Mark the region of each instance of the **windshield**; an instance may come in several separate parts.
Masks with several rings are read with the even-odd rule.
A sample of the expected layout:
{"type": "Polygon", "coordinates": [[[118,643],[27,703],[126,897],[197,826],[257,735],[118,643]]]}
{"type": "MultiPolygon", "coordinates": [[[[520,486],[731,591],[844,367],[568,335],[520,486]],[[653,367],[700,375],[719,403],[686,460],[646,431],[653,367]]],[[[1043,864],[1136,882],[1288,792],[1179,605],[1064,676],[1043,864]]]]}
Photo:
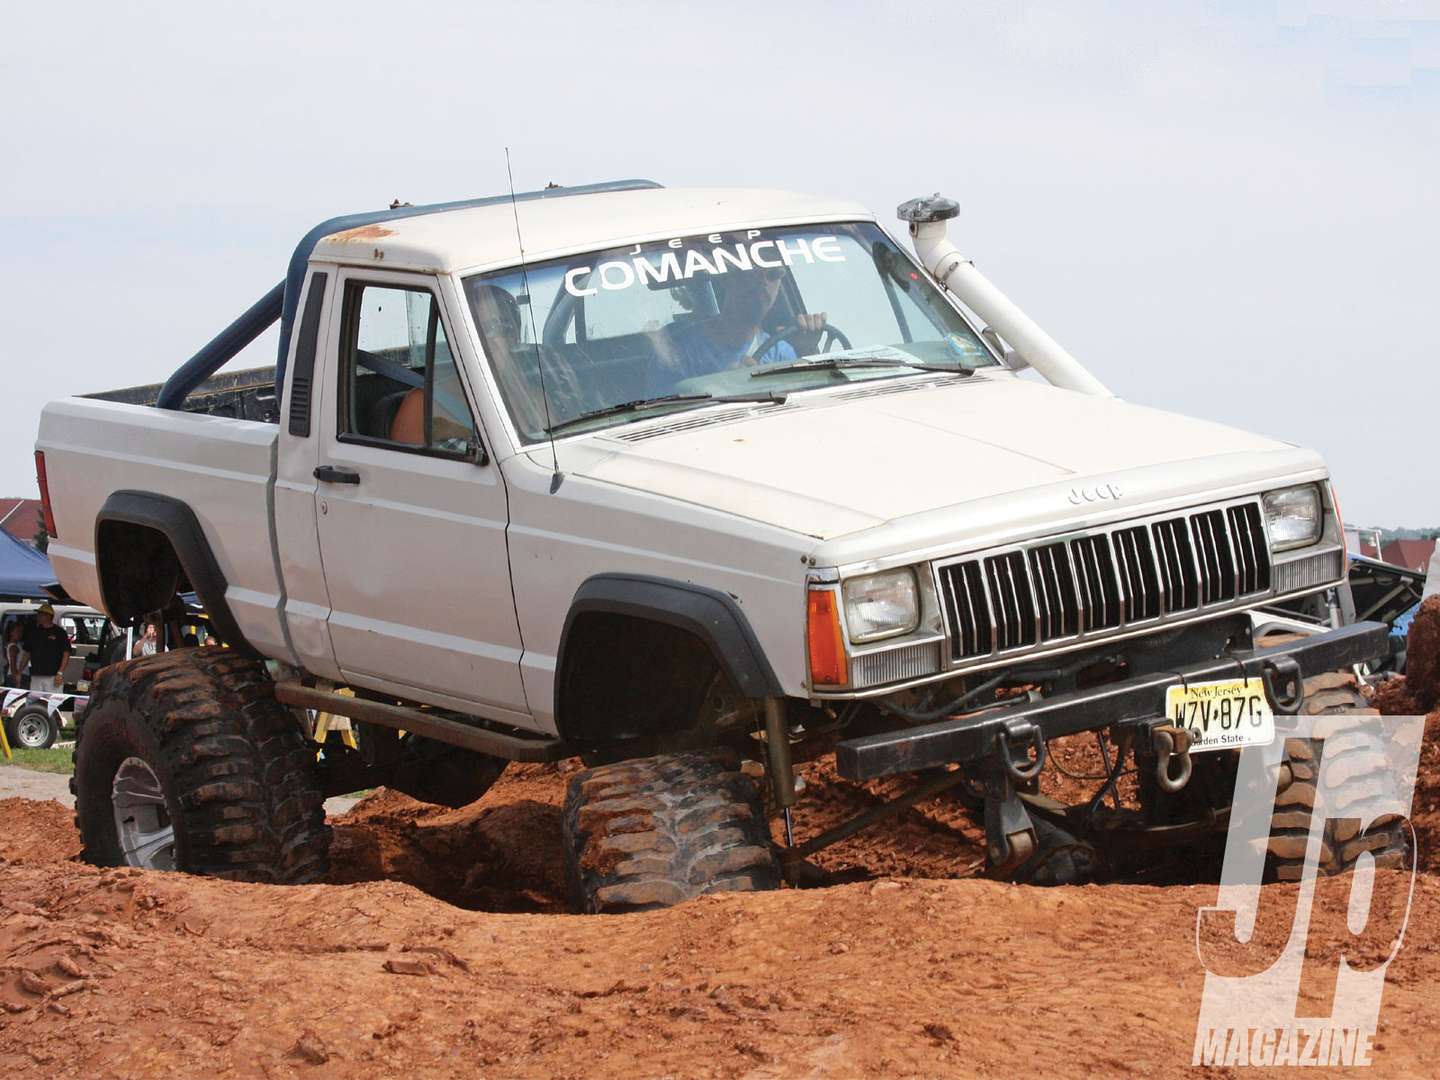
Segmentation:
{"type": "Polygon", "coordinates": [[[879,228],[868,222],[710,233],[605,250],[466,278],[465,292],[504,401],[523,440],[535,442],[562,424],[577,430],[629,422],[655,411],[614,407],[673,397],[663,409],[696,408],[712,397],[794,392],[840,383],[913,374],[916,366],[966,371],[996,362],[975,333],[908,258],[879,228]]]}

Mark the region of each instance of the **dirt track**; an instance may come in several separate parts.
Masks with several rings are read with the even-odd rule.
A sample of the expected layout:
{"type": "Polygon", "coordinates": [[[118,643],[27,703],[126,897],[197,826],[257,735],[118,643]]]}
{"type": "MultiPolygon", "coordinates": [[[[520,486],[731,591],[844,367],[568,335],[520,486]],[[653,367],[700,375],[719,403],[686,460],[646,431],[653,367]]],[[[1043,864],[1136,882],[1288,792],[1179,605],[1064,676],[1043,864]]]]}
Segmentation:
{"type": "MultiPolygon", "coordinates": [[[[448,812],[384,791],[335,821],[334,884],[287,889],[79,866],[70,814],[52,802],[0,801],[0,1076],[312,1075],[599,1076],[985,1075],[1187,1075],[1204,973],[1194,947],[1197,909],[1215,902],[1214,885],[1028,888],[975,879],[979,833],[952,803],[910,812],[891,833],[863,835],[826,853],[824,868],[862,881],[820,889],[706,898],[669,912],[582,918],[563,915],[557,826],[564,775],[535,766],[513,770],[477,805],[448,812]]],[[[1422,867],[1405,944],[1389,972],[1373,1075],[1432,1076],[1440,1048],[1440,875],[1440,711],[1430,718],[1415,813],[1422,867]]],[[[811,765],[804,828],[816,830],[874,799],[811,765]]],[[[1288,933],[1287,886],[1269,886],[1261,936],[1288,933]]],[[[1344,894],[1326,895],[1320,927],[1344,923],[1344,894]]],[[[1333,957],[1340,934],[1315,931],[1312,952],[1333,957]]],[[[1320,1010],[1328,992],[1323,975],[1304,984],[1320,1010]]]]}

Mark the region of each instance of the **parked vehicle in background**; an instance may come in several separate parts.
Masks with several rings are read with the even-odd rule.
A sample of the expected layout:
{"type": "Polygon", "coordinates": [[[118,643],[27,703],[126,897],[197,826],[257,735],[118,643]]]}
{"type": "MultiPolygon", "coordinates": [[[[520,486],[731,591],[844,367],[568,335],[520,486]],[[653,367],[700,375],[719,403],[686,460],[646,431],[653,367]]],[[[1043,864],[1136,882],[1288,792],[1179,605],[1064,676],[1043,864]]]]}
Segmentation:
{"type": "MultiPolygon", "coordinates": [[[[74,717],[76,697],[87,694],[90,684],[103,661],[103,655],[113,641],[125,639],[124,629],[117,630],[104,614],[91,608],[75,605],[53,605],[56,622],[72,640],[72,651],[63,673],[62,688],[43,697],[38,693],[7,701],[4,710],[5,733],[11,745],[32,748],[47,748],[59,738],[66,717],[74,717]]],[[[27,602],[0,603],[0,632],[8,635],[10,626],[18,623],[24,626],[33,625],[39,604],[27,602]]]]}
{"type": "MultiPolygon", "coordinates": [[[[1384,655],[1386,627],[1362,622],[1271,645],[1254,639],[1251,611],[1333,590],[1346,576],[1342,526],[1324,462],[1308,449],[1120,401],[985,279],[946,236],[956,205],[936,196],[902,205],[913,254],[856,204],[771,191],[666,190],[642,181],[334,218],[301,240],[282,282],[169,380],[148,408],[126,392],[48,404],[36,446],[54,564],[66,589],[128,624],[193,589],[229,649],[183,649],[106,668],[80,728],[74,785],[86,859],[286,882],[316,880],[326,865],[323,795],[381,783],[452,806],[478,798],[509,762],[583,758],[563,811],[567,867],[577,908],[589,911],[656,907],[715,890],[774,888],[834,833],[791,845],[797,758],[834,754],[840,775],[860,781],[918,773],[917,799],[960,787],[983,808],[991,873],[1037,881],[1081,880],[1111,854],[1218,837],[1228,810],[1239,746],[1277,740],[1276,712],[1351,710],[1362,701],[1348,683],[1306,681],[1384,655]],[[1069,808],[1037,794],[1049,739],[1089,731],[1102,738],[1108,774],[1094,799],[1069,808]],[[278,369],[206,383],[217,367],[278,318],[278,369]],[[362,738],[317,766],[304,709],[352,717],[362,738]],[[1129,770],[1139,774],[1135,805],[1104,798],[1129,770]],[[783,818],[784,845],[771,844],[770,817],[783,818]]],[[[1290,738],[1270,856],[1277,877],[1298,877],[1315,789],[1314,746],[1290,738]]],[[[1324,869],[1340,872],[1369,850],[1383,866],[1406,857],[1399,824],[1326,839],[1324,869]]]]}

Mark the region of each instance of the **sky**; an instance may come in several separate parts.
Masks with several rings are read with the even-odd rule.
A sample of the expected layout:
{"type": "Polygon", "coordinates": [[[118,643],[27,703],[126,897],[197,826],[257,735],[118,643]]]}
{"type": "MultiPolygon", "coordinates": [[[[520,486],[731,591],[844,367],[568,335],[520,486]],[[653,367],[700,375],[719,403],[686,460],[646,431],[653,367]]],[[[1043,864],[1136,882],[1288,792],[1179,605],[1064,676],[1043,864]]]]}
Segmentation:
{"type": "MultiPolygon", "coordinates": [[[[0,495],[34,495],[32,444],[41,406],[59,396],[159,381],[281,278],[292,246],[319,219],[365,209],[504,193],[508,145],[517,189],[643,176],[671,185],[776,187],[860,200],[893,226],[898,202],[938,190],[962,205],[950,235],[993,281],[1120,397],[1315,447],[1325,455],[1351,524],[1440,526],[1440,183],[1440,1],[1341,3],[774,3],[426,3],[131,3],[18,6],[7,11],[0,50],[5,166],[0,172],[0,323],[5,333],[0,495]]],[[[232,366],[273,363],[273,330],[232,366]]]]}

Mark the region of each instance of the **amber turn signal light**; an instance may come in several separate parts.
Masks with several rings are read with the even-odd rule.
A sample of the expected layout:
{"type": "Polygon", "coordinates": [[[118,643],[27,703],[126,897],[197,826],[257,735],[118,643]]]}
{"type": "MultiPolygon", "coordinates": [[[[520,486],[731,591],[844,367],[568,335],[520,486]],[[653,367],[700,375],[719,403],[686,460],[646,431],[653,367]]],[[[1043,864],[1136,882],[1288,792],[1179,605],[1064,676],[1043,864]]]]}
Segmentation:
{"type": "Polygon", "coordinates": [[[807,637],[810,680],[812,686],[845,686],[848,682],[848,673],[843,638],[837,603],[837,592],[829,589],[812,589],[807,594],[807,637]]]}

